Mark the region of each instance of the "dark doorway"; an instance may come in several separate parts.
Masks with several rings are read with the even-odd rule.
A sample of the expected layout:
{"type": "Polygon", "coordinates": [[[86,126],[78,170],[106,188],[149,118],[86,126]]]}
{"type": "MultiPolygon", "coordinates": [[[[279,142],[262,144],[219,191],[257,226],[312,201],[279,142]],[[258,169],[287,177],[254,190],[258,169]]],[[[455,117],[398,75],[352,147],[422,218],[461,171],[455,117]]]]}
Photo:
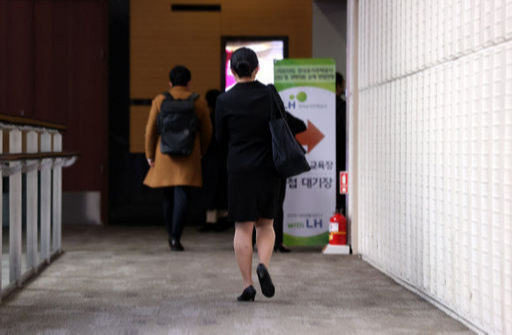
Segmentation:
{"type": "MultiPolygon", "coordinates": [[[[130,8],[129,1],[123,0],[109,0],[109,141],[109,222],[113,224],[162,224],[162,191],[151,189],[142,184],[148,168],[144,154],[136,154],[130,153],[129,143],[130,137],[130,122],[129,118],[130,100],[130,58],[130,8]]],[[[194,190],[189,216],[189,222],[201,221],[200,190],[194,190]]]]}
{"type": "Polygon", "coordinates": [[[142,186],[142,180],[148,169],[143,154],[130,154],[129,149],[129,105],[130,101],[129,92],[129,58],[130,2],[123,0],[109,0],[109,133],[109,219],[109,223],[142,223],[160,220],[160,213],[157,200],[158,194],[142,186]]]}

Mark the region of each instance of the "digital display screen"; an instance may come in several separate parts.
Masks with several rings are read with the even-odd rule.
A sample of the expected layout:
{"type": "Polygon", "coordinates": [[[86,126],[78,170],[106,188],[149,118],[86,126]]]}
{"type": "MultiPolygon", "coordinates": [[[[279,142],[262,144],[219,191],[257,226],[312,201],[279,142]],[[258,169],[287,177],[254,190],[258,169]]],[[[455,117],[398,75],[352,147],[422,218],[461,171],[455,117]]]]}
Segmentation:
{"type": "Polygon", "coordinates": [[[240,47],[246,47],[251,49],[257,54],[260,69],[255,79],[264,84],[269,84],[274,82],[274,60],[279,60],[284,58],[285,52],[285,44],[283,40],[253,41],[247,40],[245,41],[226,41],[225,46],[225,62],[224,66],[225,84],[225,90],[227,91],[236,84],[235,78],[232,73],[230,67],[230,61],[232,53],[240,47]]]}

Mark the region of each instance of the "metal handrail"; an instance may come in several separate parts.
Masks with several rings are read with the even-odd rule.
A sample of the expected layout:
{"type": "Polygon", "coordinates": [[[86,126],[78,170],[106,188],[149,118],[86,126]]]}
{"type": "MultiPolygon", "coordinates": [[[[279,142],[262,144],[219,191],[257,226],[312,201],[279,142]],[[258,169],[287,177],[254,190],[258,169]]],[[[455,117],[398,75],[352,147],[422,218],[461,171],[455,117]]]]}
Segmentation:
{"type": "Polygon", "coordinates": [[[5,162],[20,161],[31,160],[51,158],[67,158],[76,156],[80,156],[78,152],[41,152],[39,153],[28,153],[4,154],[0,154],[0,163],[5,162]]]}
{"type": "Polygon", "coordinates": [[[55,130],[62,132],[67,130],[67,127],[64,125],[33,119],[21,117],[12,116],[0,114],[0,123],[4,123],[20,127],[29,126],[39,128],[55,130]]]}
{"type": "MultiPolygon", "coordinates": [[[[0,177],[9,177],[9,278],[7,286],[2,284],[2,270],[0,266],[0,299],[19,287],[31,277],[39,272],[41,268],[51,263],[53,259],[62,253],[62,168],[73,165],[79,155],[77,152],[68,152],[62,151],[62,136],[61,132],[65,130],[65,126],[29,119],[0,115],[0,177]],[[26,254],[27,269],[22,269],[22,216],[22,193],[26,191],[26,254]],[[6,149],[2,143],[4,138],[4,133],[8,133],[9,152],[2,154],[2,150],[6,149]],[[22,174],[26,174],[26,182],[22,184],[22,174]],[[25,191],[22,186],[27,186],[25,191]]],[[[2,215],[3,180],[0,184],[0,219],[2,215]]],[[[0,228],[0,260],[2,257],[2,232],[0,228]]]]}

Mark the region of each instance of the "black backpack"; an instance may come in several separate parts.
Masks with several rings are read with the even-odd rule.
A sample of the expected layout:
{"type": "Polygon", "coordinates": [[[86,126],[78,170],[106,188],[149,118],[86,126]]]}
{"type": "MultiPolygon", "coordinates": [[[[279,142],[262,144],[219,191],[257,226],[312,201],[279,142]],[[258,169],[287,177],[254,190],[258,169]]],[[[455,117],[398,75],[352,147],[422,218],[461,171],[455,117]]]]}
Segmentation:
{"type": "Polygon", "coordinates": [[[161,105],[160,111],[157,117],[157,130],[161,137],[160,149],[163,154],[167,154],[173,156],[188,156],[192,153],[194,146],[196,134],[199,127],[199,121],[194,111],[195,100],[200,96],[194,93],[188,98],[184,100],[174,99],[170,93],[164,92],[165,98],[161,105]]]}

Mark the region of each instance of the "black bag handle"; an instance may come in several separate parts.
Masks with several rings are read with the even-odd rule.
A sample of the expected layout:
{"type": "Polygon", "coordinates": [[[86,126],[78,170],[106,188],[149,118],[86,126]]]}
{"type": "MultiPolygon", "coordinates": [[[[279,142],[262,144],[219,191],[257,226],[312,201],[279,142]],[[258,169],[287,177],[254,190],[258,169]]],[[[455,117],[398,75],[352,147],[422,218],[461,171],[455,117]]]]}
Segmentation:
{"type": "Polygon", "coordinates": [[[285,117],[284,110],[285,110],[284,105],[282,101],[279,96],[279,94],[276,89],[274,85],[270,84],[268,84],[268,88],[270,92],[271,100],[271,120],[273,120],[281,118],[286,119],[285,117]],[[274,111],[277,110],[277,113],[274,111]]]}

